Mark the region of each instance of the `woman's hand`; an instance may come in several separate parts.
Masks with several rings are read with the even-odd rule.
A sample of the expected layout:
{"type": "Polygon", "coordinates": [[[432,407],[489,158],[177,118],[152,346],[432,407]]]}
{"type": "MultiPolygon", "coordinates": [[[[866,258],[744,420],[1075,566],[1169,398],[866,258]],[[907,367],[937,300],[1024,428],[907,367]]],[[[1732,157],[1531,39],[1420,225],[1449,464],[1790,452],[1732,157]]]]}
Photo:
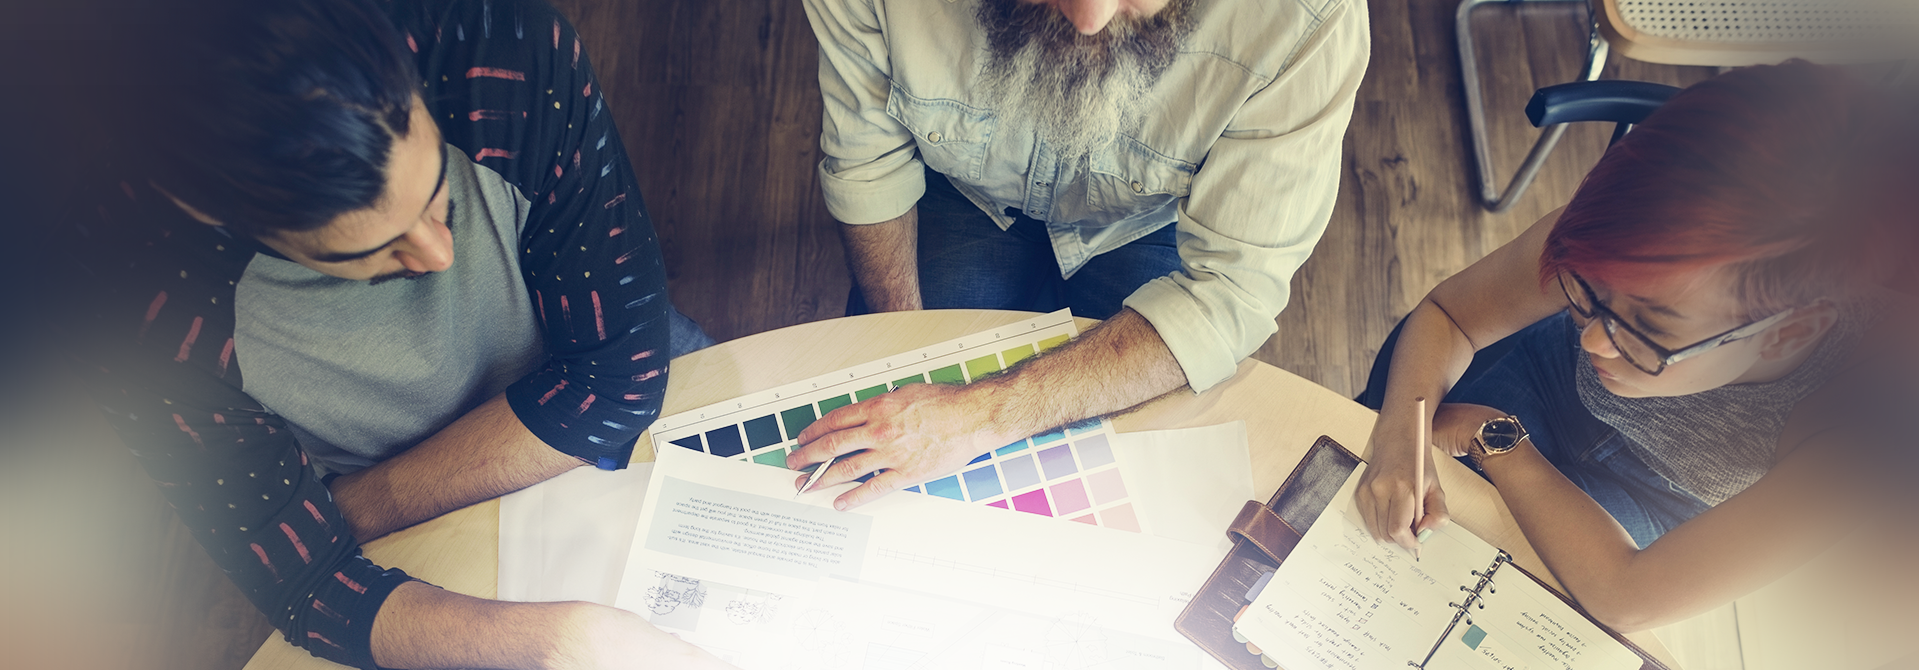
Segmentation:
{"type": "MultiPolygon", "coordinates": [[[[1401,422],[1391,421],[1387,413],[1383,412],[1374,430],[1372,459],[1354,491],[1358,510],[1368,530],[1376,541],[1390,540],[1410,551],[1417,551],[1418,535],[1425,530],[1442,527],[1450,523],[1443,490],[1438,479],[1430,445],[1412,445],[1414,430],[1409,425],[1404,431],[1393,427],[1401,422]]],[[[1424,421],[1426,417],[1406,417],[1416,421],[1424,421]]]]}

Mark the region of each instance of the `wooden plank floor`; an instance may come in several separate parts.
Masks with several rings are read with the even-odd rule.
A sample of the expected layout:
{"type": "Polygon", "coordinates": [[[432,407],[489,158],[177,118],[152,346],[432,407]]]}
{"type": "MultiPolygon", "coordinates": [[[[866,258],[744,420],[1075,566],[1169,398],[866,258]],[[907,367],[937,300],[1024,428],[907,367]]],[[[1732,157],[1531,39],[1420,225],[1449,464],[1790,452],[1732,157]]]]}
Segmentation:
{"type": "MultiPolygon", "coordinates": [[[[814,39],[799,4],[790,0],[554,0],[581,29],[662,238],[674,302],[720,341],[841,314],[849,284],[836,227],[821,204],[816,175],[820,118],[814,39]]],[[[1347,139],[1342,189],[1327,235],[1294,281],[1295,295],[1274,336],[1255,356],[1349,395],[1358,391],[1381,339],[1426,291],[1565,201],[1602,151],[1608,127],[1573,128],[1526,197],[1508,214],[1488,214],[1477,206],[1453,30],[1454,2],[1431,0],[1372,0],[1374,54],[1347,139]]],[[[219,670],[241,666],[272,630],[175,522],[149,532],[160,593],[152,611],[164,616],[142,664],[167,670],[219,670]]],[[[1582,3],[1491,5],[1476,13],[1475,26],[1499,172],[1508,176],[1536,136],[1519,111],[1534,88],[1575,78],[1586,46],[1582,3]]],[[[1688,85],[1711,71],[1614,60],[1604,76],[1688,85]]]]}

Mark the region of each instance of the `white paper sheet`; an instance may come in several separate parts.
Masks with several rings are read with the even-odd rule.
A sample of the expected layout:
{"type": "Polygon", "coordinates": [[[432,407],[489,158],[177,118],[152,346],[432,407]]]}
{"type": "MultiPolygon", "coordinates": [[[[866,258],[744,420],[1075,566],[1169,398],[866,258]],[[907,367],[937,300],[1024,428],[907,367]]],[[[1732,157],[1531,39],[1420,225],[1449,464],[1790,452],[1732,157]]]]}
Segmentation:
{"type": "MultiPolygon", "coordinates": [[[[689,551],[684,543],[654,542],[653,525],[680,523],[654,513],[713,493],[666,485],[671,479],[732,492],[717,504],[761,504],[794,518],[791,477],[774,469],[680,450],[664,450],[659,455],[641,524],[635,536],[616,603],[744,668],[1040,668],[1048,659],[1121,668],[1216,668],[1216,662],[1173,630],[1171,623],[1223,554],[1210,547],[915,496],[890,496],[841,516],[867,518],[871,528],[858,567],[821,568],[829,576],[814,582],[746,567],[742,558],[712,560],[711,547],[689,551]]],[[[824,510],[848,484],[801,496],[796,503],[824,510]]],[[[801,564],[794,553],[732,548],[737,554],[774,553],[801,564]]]]}
{"type": "Polygon", "coordinates": [[[1246,501],[1255,495],[1250,469],[1250,457],[1244,421],[1197,428],[1116,434],[1113,451],[1128,470],[1128,480],[1148,528],[1161,537],[1212,546],[1223,554],[1232,548],[1225,532],[1246,501]]]}
{"type": "Polygon", "coordinates": [[[613,603],[653,466],[650,462],[611,472],[590,468],[577,468],[552,479],[503,497],[500,504],[500,529],[498,599],[525,602],[587,601],[608,605],[613,603]]]}
{"type": "MultiPolygon", "coordinates": [[[[636,463],[629,469],[610,473],[582,468],[504,497],[500,507],[500,560],[498,598],[516,601],[581,600],[611,605],[616,597],[653,463],[636,463]]],[[[1230,546],[1223,533],[1245,500],[1254,497],[1243,421],[1209,427],[1115,434],[1112,450],[1129,468],[1128,480],[1150,527],[1161,537],[1209,545],[1224,553],[1230,546]]]]}

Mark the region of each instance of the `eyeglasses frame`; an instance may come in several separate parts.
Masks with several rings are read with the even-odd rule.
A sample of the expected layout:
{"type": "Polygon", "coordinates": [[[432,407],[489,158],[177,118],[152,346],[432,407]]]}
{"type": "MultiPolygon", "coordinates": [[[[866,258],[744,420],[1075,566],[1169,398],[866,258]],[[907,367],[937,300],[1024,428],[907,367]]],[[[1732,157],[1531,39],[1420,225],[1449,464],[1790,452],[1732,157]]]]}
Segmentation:
{"type": "Polygon", "coordinates": [[[1760,334],[1794,312],[1797,308],[1791,308],[1676,349],[1668,349],[1633,327],[1603,302],[1586,282],[1574,272],[1569,270],[1560,273],[1557,280],[1572,310],[1586,320],[1597,318],[1602,324],[1609,340],[1627,362],[1648,375],[1656,376],[1672,365],[1702,354],[1724,345],[1760,334]],[[1656,369],[1650,369],[1627,353],[1628,349],[1619,345],[1616,334],[1616,329],[1622,329],[1645,345],[1660,357],[1656,369]],[[1594,309],[1590,311],[1581,309],[1564,280],[1569,274],[1578,284],[1594,309]]]}

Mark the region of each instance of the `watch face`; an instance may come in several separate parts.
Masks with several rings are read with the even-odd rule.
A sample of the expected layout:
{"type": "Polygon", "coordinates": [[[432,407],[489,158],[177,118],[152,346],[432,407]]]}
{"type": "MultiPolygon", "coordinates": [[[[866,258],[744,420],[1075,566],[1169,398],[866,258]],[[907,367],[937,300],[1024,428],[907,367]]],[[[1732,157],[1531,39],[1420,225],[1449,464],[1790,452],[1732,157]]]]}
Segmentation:
{"type": "Polygon", "coordinates": [[[1490,420],[1483,425],[1480,430],[1480,440],[1489,451],[1502,452],[1514,448],[1522,435],[1521,425],[1511,419],[1502,417],[1490,420]]]}

